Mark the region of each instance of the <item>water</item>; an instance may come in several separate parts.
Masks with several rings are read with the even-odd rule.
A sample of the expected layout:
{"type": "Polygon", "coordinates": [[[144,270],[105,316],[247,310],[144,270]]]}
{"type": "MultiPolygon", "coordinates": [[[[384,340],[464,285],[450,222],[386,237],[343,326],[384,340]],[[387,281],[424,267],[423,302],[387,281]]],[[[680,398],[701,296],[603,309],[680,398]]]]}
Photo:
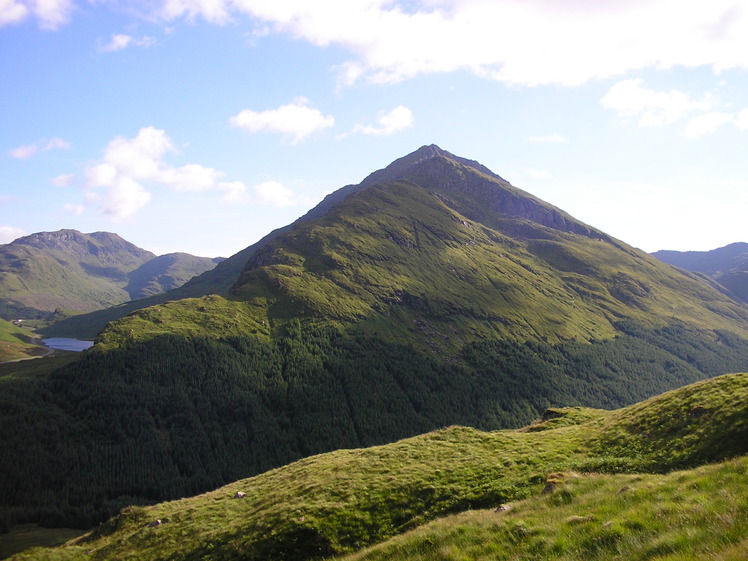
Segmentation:
{"type": "Polygon", "coordinates": [[[74,351],[78,352],[83,351],[89,348],[93,345],[93,341],[88,341],[71,338],[48,338],[41,341],[44,345],[53,349],[59,350],[74,351]]]}

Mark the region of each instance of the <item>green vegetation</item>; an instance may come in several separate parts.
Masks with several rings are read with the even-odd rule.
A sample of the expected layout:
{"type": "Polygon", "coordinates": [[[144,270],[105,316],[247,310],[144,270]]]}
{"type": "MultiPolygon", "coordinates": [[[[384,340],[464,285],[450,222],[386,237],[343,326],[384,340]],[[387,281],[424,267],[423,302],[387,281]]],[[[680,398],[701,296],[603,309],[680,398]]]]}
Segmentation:
{"type": "Polygon", "coordinates": [[[98,333],[94,349],[50,372],[0,371],[0,520],[86,528],[128,507],[84,542],[48,555],[78,555],[85,551],[102,559],[120,557],[186,559],[307,559],[350,553],[445,514],[531,497],[557,472],[665,472],[745,453],[745,375],[727,378],[614,413],[605,412],[690,383],[748,368],[748,310],[701,277],[676,270],[517,189],[478,164],[427,147],[329,198],[297,223],[277,231],[174,292],[59,323],[58,329],[93,328],[102,320],[120,317],[98,333]],[[145,506],[205,491],[267,471],[239,484],[248,497],[232,501],[234,486],[192,500],[145,506]],[[522,432],[478,432],[519,427],[538,418],[550,406],[556,407],[522,432]],[[420,437],[366,450],[349,449],[383,444],[425,433],[420,437]],[[152,528],[145,525],[154,517],[170,522],[152,528]],[[306,457],[288,468],[266,471],[306,457]]]}
{"type": "Polygon", "coordinates": [[[54,310],[90,311],[170,289],[183,284],[194,276],[214,267],[217,261],[184,254],[172,254],[158,257],[127,242],[116,235],[102,232],[83,234],[74,230],[61,230],[30,235],[0,247],[0,317],[7,319],[60,319],[51,317],[54,310]]]}
{"type": "Polygon", "coordinates": [[[44,528],[34,524],[22,524],[14,527],[8,533],[0,534],[0,559],[4,559],[27,549],[34,547],[54,547],[62,544],[74,538],[81,536],[83,532],[81,530],[61,528],[44,528]]]}
{"type": "Polygon", "coordinates": [[[454,424],[489,430],[519,426],[535,420],[549,405],[615,408],[685,384],[731,370],[748,362],[748,341],[730,334],[698,331],[679,324],[656,330],[624,326],[630,333],[603,342],[550,344],[534,342],[488,341],[466,345],[459,359],[447,364],[411,345],[399,344],[367,334],[328,327],[313,328],[294,321],[272,336],[257,309],[215,296],[145,309],[103,334],[98,345],[62,368],[32,376],[9,369],[0,379],[0,472],[1,513],[11,522],[38,522],[48,526],[89,527],[129,504],[146,504],[201,492],[315,454],[339,449],[381,444],[454,424]],[[159,320],[171,326],[174,335],[152,335],[144,327],[161,325],[159,320]],[[138,326],[137,320],[145,325],[129,340],[117,330],[124,325],[138,326]],[[237,325],[256,332],[217,338],[208,334],[235,331],[237,325]]]}
{"type": "Polygon", "coordinates": [[[30,331],[0,318],[0,363],[7,361],[27,358],[40,355],[44,350],[34,343],[34,334],[30,331]]]}
{"type": "Polygon", "coordinates": [[[132,507],[80,539],[54,550],[34,550],[16,559],[181,559],[261,559],[312,560],[354,552],[374,543],[382,544],[353,558],[466,558],[609,559],[626,554],[633,558],[704,559],[711,550],[736,555],[745,550],[748,462],[745,458],[668,475],[645,475],[647,465],[658,473],[748,454],[748,434],[745,420],[748,401],[748,374],[733,374],[708,381],[614,412],[556,409],[553,418],[569,417],[564,425],[487,433],[463,427],[451,427],[386,445],[314,456],[198,496],[148,507],[132,507]],[[641,450],[634,437],[601,454],[600,444],[620,433],[629,434],[633,427],[657,427],[661,418],[665,428],[651,436],[652,450],[641,450]],[[658,450],[664,447],[691,451],[668,465],[658,450]],[[732,443],[729,451],[711,446],[720,440],[732,443]],[[500,504],[512,504],[509,512],[493,512],[500,504]],[[464,513],[424,525],[429,520],[460,512],[464,513]],[[696,403],[708,413],[689,414],[696,403]],[[637,475],[581,475],[593,472],[637,475]],[[477,508],[493,509],[485,512],[470,511],[477,508]],[[232,498],[241,490],[245,498],[232,498]]]}
{"type": "Polygon", "coordinates": [[[472,511],[442,519],[362,552],[341,558],[347,561],[403,560],[414,561],[439,559],[459,561],[467,559],[563,561],[618,559],[676,561],[739,561],[748,557],[748,503],[746,499],[748,468],[748,457],[665,476],[639,475],[608,476],[568,474],[564,482],[551,493],[514,504],[510,511],[498,513],[493,510],[472,511]]]}

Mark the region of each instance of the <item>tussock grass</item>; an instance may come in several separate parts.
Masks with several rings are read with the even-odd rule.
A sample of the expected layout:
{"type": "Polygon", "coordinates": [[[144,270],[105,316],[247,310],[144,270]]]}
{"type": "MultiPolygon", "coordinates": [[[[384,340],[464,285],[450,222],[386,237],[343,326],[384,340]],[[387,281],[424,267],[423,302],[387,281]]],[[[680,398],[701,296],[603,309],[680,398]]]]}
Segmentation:
{"type": "Polygon", "coordinates": [[[351,559],[570,559],[700,559],[713,550],[729,560],[744,551],[748,508],[748,458],[661,475],[642,473],[647,467],[666,472],[665,456],[657,453],[659,447],[691,450],[686,456],[674,455],[672,467],[720,460],[734,452],[748,453],[742,425],[730,421],[747,415],[748,374],[734,374],[708,381],[617,411],[555,410],[556,418],[571,417],[565,427],[485,433],[464,427],[451,427],[383,446],[317,455],[193,498],[128,509],[85,537],[54,550],[33,550],[17,559],[269,559],[310,560],[357,552],[351,559]],[[635,438],[619,438],[615,449],[602,450],[611,435],[630,434],[630,427],[657,426],[663,423],[658,446],[642,449],[635,438]],[[680,416],[696,398],[713,417],[680,416]],[[711,445],[719,439],[735,443],[730,449],[711,445]],[[513,507],[505,513],[494,510],[507,502],[513,507]],[[240,490],[245,498],[232,498],[240,490]]]}

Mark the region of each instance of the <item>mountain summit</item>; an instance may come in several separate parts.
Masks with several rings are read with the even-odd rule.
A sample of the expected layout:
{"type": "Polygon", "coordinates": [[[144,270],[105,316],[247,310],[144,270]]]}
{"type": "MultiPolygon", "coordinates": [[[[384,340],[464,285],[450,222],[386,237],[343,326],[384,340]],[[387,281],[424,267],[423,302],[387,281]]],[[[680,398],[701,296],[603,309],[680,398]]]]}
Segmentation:
{"type": "Polygon", "coordinates": [[[665,325],[675,319],[700,328],[722,328],[748,335],[748,310],[695,276],[680,272],[578,220],[562,210],[514,186],[478,162],[454,155],[434,145],[425,146],[366,177],[361,183],[340,188],[291,225],[278,230],[170,294],[170,298],[216,293],[257,306],[266,325],[279,327],[289,320],[337,322],[391,334],[447,354],[457,352],[466,342],[499,336],[521,341],[585,341],[615,337],[623,320],[631,320],[646,326],[665,325]]]}

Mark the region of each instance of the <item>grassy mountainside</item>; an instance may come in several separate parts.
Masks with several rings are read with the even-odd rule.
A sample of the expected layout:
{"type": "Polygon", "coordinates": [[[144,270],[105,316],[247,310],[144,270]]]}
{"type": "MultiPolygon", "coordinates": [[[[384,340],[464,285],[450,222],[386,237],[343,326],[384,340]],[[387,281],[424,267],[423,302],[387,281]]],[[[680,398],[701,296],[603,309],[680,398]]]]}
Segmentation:
{"type": "MultiPolygon", "coordinates": [[[[479,164],[428,146],[330,197],[304,219],[277,231],[162,299],[219,287],[224,294],[179,299],[134,311],[102,331],[93,350],[30,387],[8,378],[8,388],[23,393],[24,411],[36,411],[21,428],[1,435],[0,471],[11,475],[0,481],[1,507],[10,519],[87,527],[129,502],[148,503],[197,493],[310,455],[337,449],[381,444],[454,424],[489,430],[516,427],[531,421],[550,405],[618,408],[707,377],[748,370],[748,310],[696,276],[679,271],[578,221],[566,213],[515,188],[479,164]]],[[[5,409],[10,424],[22,413],[11,402],[5,409]]]]}
{"type": "Polygon", "coordinates": [[[0,246],[0,290],[4,296],[0,299],[0,316],[6,319],[47,317],[56,310],[90,311],[118,304],[140,296],[170,289],[215,266],[215,260],[179,254],[157,257],[153,254],[137,247],[114,234],[103,232],[83,234],[74,230],[62,230],[55,232],[43,232],[20,238],[9,244],[0,246]]]}
{"type": "Polygon", "coordinates": [[[748,243],[734,243],[721,248],[705,252],[691,251],[687,252],[669,251],[659,251],[652,254],[664,262],[689,270],[705,274],[729,291],[730,295],[743,302],[748,302],[748,243]]]}
{"type": "Polygon", "coordinates": [[[0,362],[25,358],[38,354],[39,348],[33,342],[33,336],[31,332],[0,318],[0,362]]]}
{"type": "Polygon", "coordinates": [[[716,552],[736,560],[745,549],[748,434],[748,374],[734,374],[699,383],[621,410],[555,409],[526,429],[487,433],[463,427],[451,427],[383,446],[338,451],[311,457],[198,496],[148,507],[129,508],[88,535],[55,550],[34,550],[16,559],[263,559],[312,560],[361,551],[352,558],[465,559],[533,557],[539,559],[596,559],[631,558],[705,559],[716,552]],[[465,511],[391,539],[432,519],[465,511]],[[510,503],[512,510],[495,513],[497,506],[510,503]],[[739,456],[723,464],[697,467],[739,456]],[[641,475],[691,469],[666,475],[641,475]],[[360,550],[375,543],[382,544],[370,550],[360,550]],[[241,490],[245,498],[233,498],[241,490]]]}
{"type": "Polygon", "coordinates": [[[10,367],[0,375],[0,445],[0,516],[11,522],[38,522],[46,525],[87,528],[128,504],[145,504],[197,493],[315,454],[338,449],[382,444],[456,423],[489,430],[517,426],[535,419],[550,405],[615,408],[699,379],[739,369],[748,362],[748,341],[727,332],[704,332],[682,325],[647,330],[634,323],[622,324],[619,337],[588,343],[569,342],[558,344],[489,340],[466,345],[457,359],[444,363],[427,350],[363,333],[289,322],[281,334],[272,334],[264,310],[213,296],[188,302],[180,301],[138,312],[128,322],[134,333],[108,331],[118,344],[107,347],[106,339],[68,365],[42,375],[29,376],[10,367]],[[146,331],[146,327],[169,325],[175,333],[161,336],[146,331]]]}
{"type": "Polygon", "coordinates": [[[154,258],[142,265],[137,269],[128,273],[128,283],[125,289],[133,300],[166,292],[181,286],[194,277],[212,268],[222,260],[218,258],[214,259],[193,256],[185,253],[171,253],[154,258]]]}
{"type": "MultiPolygon", "coordinates": [[[[477,164],[453,156],[434,147],[426,147],[368,178],[344,197],[279,232],[243,252],[244,270],[226,294],[232,299],[255,305],[275,330],[291,319],[349,325],[383,336],[428,347],[442,356],[455,355],[465,344],[488,337],[553,342],[612,338],[618,333],[615,324],[628,319],[649,327],[660,327],[676,320],[704,329],[725,329],[748,336],[748,309],[701,280],[677,270],[594,229],[503,181],[477,164]],[[391,183],[376,183],[376,178],[401,178],[391,183]]],[[[169,332],[168,323],[147,327],[148,332],[169,332]]],[[[138,335],[139,329],[128,327],[130,317],[117,330],[138,335]]],[[[188,285],[204,283],[218,273],[210,272],[188,285]]],[[[227,260],[236,271],[238,256],[227,260]]]]}

